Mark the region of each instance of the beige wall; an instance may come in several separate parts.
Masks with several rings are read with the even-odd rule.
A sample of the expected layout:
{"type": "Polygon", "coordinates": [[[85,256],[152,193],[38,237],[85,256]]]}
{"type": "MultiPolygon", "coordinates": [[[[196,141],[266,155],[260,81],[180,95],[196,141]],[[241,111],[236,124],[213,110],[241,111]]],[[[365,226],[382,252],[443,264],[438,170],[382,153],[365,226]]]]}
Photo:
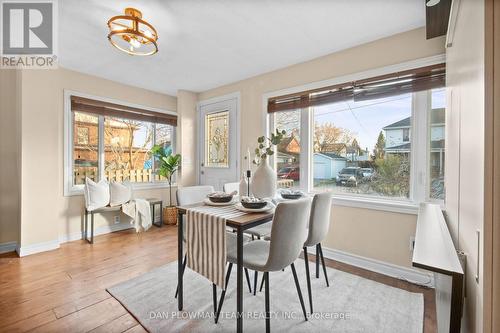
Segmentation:
{"type": "Polygon", "coordinates": [[[397,265],[411,267],[411,253],[409,245],[410,237],[415,236],[416,224],[416,215],[389,212],[377,210],[338,206],[334,205],[332,208],[332,220],[330,229],[327,237],[324,246],[356,254],[361,256],[391,263],[397,265]]]}
{"type": "Polygon", "coordinates": [[[467,254],[465,311],[463,319],[463,331],[468,332],[482,332],[482,273],[478,283],[475,279],[477,262],[482,267],[482,253],[478,253],[476,230],[483,230],[484,183],[483,179],[484,155],[484,0],[462,0],[460,6],[452,47],[447,49],[447,81],[449,100],[449,106],[447,110],[447,136],[446,191],[447,195],[446,210],[451,231],[456,246],[467,254]]]}
{"type": "Polygon", "coordinates": [[[19,110],[20,104],[19,83],[20,85],[20,72],[16,70],[0,70],[0,213],[0,244],[15,242],[19,242],[20,200],[20,178],[19,171],[20,153],[19,151],[20,139],[18,128],[20,124],[19,110]]]}
{"type": "MultiPolygon", "coordinates": [[[[64,157],[63,152],[64,140],[63,113],[63,90],[67,89],[122,101],[175,111],[177,106],[175,97],[156,93],[64,69],[56,70],[23,70],[21,75],[22,97],[22,130],[21,134],[22,150],[22,160],[21,175],[22,179],[21,198],[21,247],[46,242],[51,242],[67,235],[77,235],[81,230],[83,203],[83,196],[63,197],[63,189],[64,157]]],[[[168,197],[167,190],[157,190],[139,191],[134,194],[139,197],[159,197],[166,201],[168,197]]],[[[113,216],[101,216],[96,221],[96,227],[109,223],[113,216]]]]}
{"type": "Polygon", "coordinates": [[[196,129],[197,115],[196,109],[197,105],[197,94],[189,91],[179,90],[177,96],[177,110],[179,115],[178,138],[177,148],[182,154],[182,160],[181,173],[179,183],[185,186],[195,185],[197,183],[196,166],[196,161],[197,133],[196,129]]]}
{"type": "MultiPolygon", "coordinates": [[[[425,40],[425,29],[422,28],[396,35],[299,64],[200,93],[198,99],[203,100],[239,91],[241,95],[241,131],[241,151],[246,152],[248,147],[253,147],[258,136],[262,135],[264,128],[265,111],[262,102],[263,94],[274,91],[369,70],[444,53],[444,38],[425,40]]],[[[411,215],[344,207],[334,207],[332,223],[328,239],[324,246],[399,265],[410,266],[409,242],[415,231],[416,215],[411,215]]],[[[240,163],[244,163],[242,155],[240,163]]]]}

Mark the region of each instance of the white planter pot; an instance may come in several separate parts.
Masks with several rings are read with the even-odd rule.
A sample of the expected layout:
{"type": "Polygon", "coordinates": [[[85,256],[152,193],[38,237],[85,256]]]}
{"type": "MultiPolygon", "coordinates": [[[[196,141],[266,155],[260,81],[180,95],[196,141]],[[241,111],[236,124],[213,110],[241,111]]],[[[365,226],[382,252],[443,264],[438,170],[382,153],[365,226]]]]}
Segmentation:
{"type": "Polygon", "coordinates": [[[272,198],[275,196],[277,185],[277,179],[276,172],[269,166],[267,158],[266,160],[261,162],[261,163],[256,170],[252,178],[251,185],[251,189],[252,193],[255,197],[262,198],[272,198]]]}

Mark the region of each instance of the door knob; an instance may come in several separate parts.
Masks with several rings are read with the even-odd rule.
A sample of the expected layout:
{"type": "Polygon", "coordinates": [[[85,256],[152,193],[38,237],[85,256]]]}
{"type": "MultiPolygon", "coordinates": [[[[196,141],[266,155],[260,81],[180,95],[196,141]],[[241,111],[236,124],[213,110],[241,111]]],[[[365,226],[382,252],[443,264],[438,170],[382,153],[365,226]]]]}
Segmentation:
{"type": "Polygon", "coordinates": [[[201,174],[204,175],[204,171],[200,171],[201,174]]]}

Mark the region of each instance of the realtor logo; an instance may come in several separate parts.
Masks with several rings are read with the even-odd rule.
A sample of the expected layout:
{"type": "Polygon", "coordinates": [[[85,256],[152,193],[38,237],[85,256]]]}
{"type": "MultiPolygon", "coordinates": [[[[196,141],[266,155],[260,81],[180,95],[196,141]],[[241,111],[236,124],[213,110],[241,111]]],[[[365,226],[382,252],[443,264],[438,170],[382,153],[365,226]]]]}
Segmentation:
{"type": "Polygon", "coordinates": [[[42,68],[53,67],[56,57],[54,56],[55,28],[54,20],[55,18],[55,2],[50,0],[46,1],[27,2],[6,0],[1,3],[1,39],[2,52],[1,67],[31,67],[42,68]]]}

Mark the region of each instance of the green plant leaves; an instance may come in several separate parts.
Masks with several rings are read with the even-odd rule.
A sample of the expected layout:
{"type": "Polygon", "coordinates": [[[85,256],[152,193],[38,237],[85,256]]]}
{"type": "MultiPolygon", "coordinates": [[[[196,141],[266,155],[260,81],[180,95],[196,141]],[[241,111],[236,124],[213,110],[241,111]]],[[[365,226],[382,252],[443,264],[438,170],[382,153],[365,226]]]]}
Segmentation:
{"type": "Polygon", "coordinates": [[[161,176],[167,178],[170,185],[171,178],[174,174],[179,168],[181,163],[181,155],[179,154],[173,155],[172,149],[170,146],[165,148],[159,145],[156,145],[151,149],[150,154],[153,155],[158,163],[158,167],[156,173],[161,176]]]}
{"type": "Polygon", "coordinates": [[[260,164],[260,160],[265,160],[269,156],[275,155],[274,154],[273,146],[279,145],[286,134],[285,130],[276,129],[275,132],[271,133],[271,138],[266,138],[265,136],[261,136],[257,138],[258,146],[255,150],[256,157],[253,161],[254,164],[260,164]],[[268,142],[266,144],[266,139],[268,142]]]}

